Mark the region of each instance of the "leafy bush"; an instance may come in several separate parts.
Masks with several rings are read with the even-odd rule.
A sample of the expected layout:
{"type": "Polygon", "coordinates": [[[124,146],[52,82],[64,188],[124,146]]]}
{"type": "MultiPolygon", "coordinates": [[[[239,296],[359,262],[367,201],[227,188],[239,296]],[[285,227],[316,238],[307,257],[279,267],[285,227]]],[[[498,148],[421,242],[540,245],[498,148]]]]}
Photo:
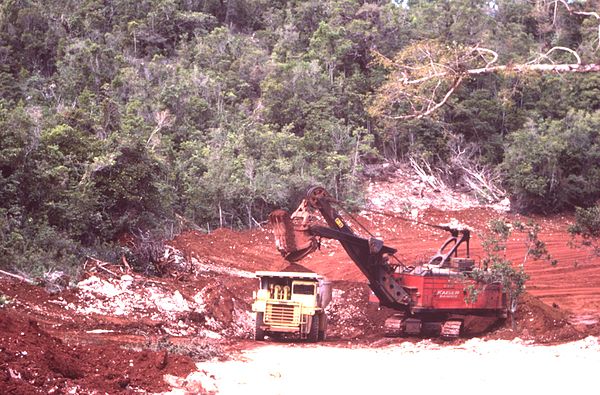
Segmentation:
{"type": "Polygon", "coordinates": [[[577,207],[575,213],[575,224],[569,227],[569,233],[586,237],[600,237],[600,204],[595,204],[597,205],[587,208],[577,207]]]}
{"type": "Polygon", "coordinates": [[[547,213],[577,206],[588,206],[600,197],[600,112],[588,113],[581,111],[572,111],[564,119],[544,121],[537,123],[530,121],[526,127],[513,133],[509,138],[502,166],[506,175],[506,182],[513,206],[519,210],[547,213]]]}
{"type": "Polygon", "coordinates": [[[575,213],[575,223],[568,228],[568,232],[571,234],[572,238],[570,242],[573,246],[591,247],[595,255],[600,256],[600,203],[595,204],[597,205],[587,208],[577,207],[575,213]]]}
{"type": "MultiPolygon", "coordinates": [[[[470,278],[483,283],[500,283],[507,295],[508,301],[508,310],[512,318],[517,309],[520,297],[525,291],[527,281],[529,277],[525,270],[525,264],[530,255],[535,259],[545,259],[555,266],[558,262],[552,258],[547,249],[545,243],[538,238],[541,227],[536,223],[532,221],[525,224],[515,220],[512,224],[501,220],[493,220],[488,223],[488,231],[481,236],[482,244],[485,254],[482,263],[483,267],[474,269],[469,275],[470,278]],[[506,258],[507,239],[515,231],[526,233],[525,242],[526,250],[521,263],[517,265],[506,258]]],[[[467,301],[476,300],[479,288],[476,284],[468,283],[465,290],[467,294],[467,301]]],[[[514,328],[514,319],[512,323],[514,328]]]]}
{"type": "MultiPolygon", "coordinates": [[[[469,276],[479,282],[488,283],[500,283],[507,295],[509,304],[508,308],[511,315],[516,311],[520,295],[525,291],[525,284],[529,277],[525,272],[522,264],[515,269],[512,262],[506,259],[506,243],[512,231],[512,226],[504,221],[498,220],[493,220],[488,223],[488,230],[486,234],[482,235],[482,246],[486,254],[482,261],[483,268],[474,270],[469,276]]],[[[471,286],[467,290],[469,298],[476,298],[478,289],[471,286]]]]}
{"type": "Polygon", "coordinates": [[[64,271],[69,276],[76,276],[85,256],[84,249],[63,232],[46,224],[26,224],[19,227],[5,227],[0,230],[0,268],[27,274],[29,277],[44,278],[47,274],[56,270],[64,271]]]}

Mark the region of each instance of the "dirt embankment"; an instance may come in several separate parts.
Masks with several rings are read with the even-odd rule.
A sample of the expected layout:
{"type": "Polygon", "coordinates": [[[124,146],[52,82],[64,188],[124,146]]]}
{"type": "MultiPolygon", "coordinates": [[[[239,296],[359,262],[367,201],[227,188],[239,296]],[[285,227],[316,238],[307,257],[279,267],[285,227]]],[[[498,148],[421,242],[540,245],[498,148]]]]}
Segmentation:
{"type": "Polygon", "coordinates": [[[91,389],[105,393],[118,393],[142,390],[157,392],[169,389],[162,378],[164,374],[187,375],[196,367],[190,357],[170,353],[166,350],[158,351],[130,349],[93,344],[88,344],[84,342],[63,340],[49,334],[38,322],[8,308],[0,309],[0,342],[2,349],[0,355],[0,392],[7,394],[37,394],[86,393],[91,389]]]}

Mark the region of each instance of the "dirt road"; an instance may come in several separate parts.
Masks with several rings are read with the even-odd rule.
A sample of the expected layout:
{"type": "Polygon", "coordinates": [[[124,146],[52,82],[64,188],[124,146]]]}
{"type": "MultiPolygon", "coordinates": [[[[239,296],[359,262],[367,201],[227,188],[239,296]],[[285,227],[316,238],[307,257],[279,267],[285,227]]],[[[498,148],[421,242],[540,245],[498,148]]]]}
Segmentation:
{"type": "Polygon", "coordinates": [[[269,344],[244,351],[238,360],[226,362],[207,362],[197,365],[207,375],[202,379],[207,390],[217,391],[221,394],[321,394],[418,393],[469,394],[474,393],[498,394],[510,392],[512,387],[518,393],[562,394],[567,393],[594,393],[597,389],[597,372],[600,365],[600,346],[596,337],[589,337],[576,342],[550,346],[531,345],[518,339],[512,341],[472,339],[462,344],[452,345],[439,345],[427,340],[416,343],[407,342],[378,348],[368,347],[279,344],[269,344]]]}

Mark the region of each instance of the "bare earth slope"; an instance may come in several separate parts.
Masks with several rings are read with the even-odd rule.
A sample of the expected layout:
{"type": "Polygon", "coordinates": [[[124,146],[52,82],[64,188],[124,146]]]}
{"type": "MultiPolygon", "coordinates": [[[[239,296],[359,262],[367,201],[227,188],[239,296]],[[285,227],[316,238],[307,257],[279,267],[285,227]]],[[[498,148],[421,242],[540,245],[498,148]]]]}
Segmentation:
{"type": "MultiPolygon", "coordinates": [[[[123,264],[88,263],[76,287],[57,293],[49,293],[43,287],[29,285],[7,277],[0,277],[0,293],[8,297],[9,302],[0,308],[0,393],[90,393],[192,393],[231,392],[254,388],[250,385],[235,386],[219,375],[231,374],[231,380],[260,384],[253,379],[264,376],[264,371],[250,371],[246,378],[229,372],[216,362],[195,364],[199,361],[237,359],[243,350],[249,362],[282,357],[281,353],[298,348],[298,358],[309,358],[322,347],[300,343],[276,343],[266,347],[249,340],[253,321],[250,305],[256,282],[252,272],[259,270],[280,270],[289,265],[277,253],[270,229],[265,227],[239,232],[223,228],[207,234],[192,231],[183,233],[170,243],[167,275],[159,278],[132,273],[123,264]]],[[[483,334],[475,333],[465,348],[474,352],[485,344],[472,341],[483,339],[508,349],[515,343],[527,347],[530,342],[550,344],[582,339],[576,346],[556,350],[596,350],[599,331],[598,320],[600,309],[600,258],[590,256],[589,251],[569,248],[567,228],[572,219],[566,215],[547,218],[533,218],[544,228],[541,237],[559,263],[554,267],[546,262],[527,261],[526,270],[531,276],[528,291],[516,316],[516,331],[506,324],[483,334]]],[[[529,220],[508,212],[506,204],[491,206],[474,206],[473,198],[447,191],[436,192],[415,178],[397,171],[388,181],[373,183],[369,186],[368,210],[353,215],[358,221],[387,244],[398,249],[398,258],[407,264],[426,259],[436,251],[447,235],[424,224],[438,224],[456,220],[474,228],[472,254],[476,259],[483,254],[477,235],[492,217],[525,221],[529,220]]],[[[350,355],[378,353],[393,360],[396,352],[409,355],[444,350],[455,354],[465,339],[448,344],[436,340],[382,338],[382,324],[389,312],[369,302],[369,290],[364,278],[336,241],[323,240],[321,248],[303,261],[302,265],[333,280],[334,296],[328,311],[330,325],[325,358],[351,359],[350,355]]],[[[525,250],[523,239],[517,236],[509,241],[508,256],[516,262],[522,260],[525,250]]],[[[275,376],[295,377],[280,364],[268,370],[275,376]]],[[[249,369],[265,369],[259,364],[249,363],[249,369]]],[[[350,225],[358,231],[362,228],[351,218],[350,225]]]]}

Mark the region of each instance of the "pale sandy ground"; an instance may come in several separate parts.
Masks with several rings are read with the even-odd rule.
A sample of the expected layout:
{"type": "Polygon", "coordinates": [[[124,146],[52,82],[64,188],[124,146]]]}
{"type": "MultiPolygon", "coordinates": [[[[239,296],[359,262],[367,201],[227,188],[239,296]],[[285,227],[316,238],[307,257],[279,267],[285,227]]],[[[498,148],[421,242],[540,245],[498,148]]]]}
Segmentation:
{"type": "Polygon", "coordinates": [[[362,347],[334,347],[325,345],[269,343],[243,352],[237,360],[222,362],[206,362],[198,364],[199,372],[193,373],[171,393],[197,392],[199,382],[208,393],[231,394],[304,394],[461,394],[600,394],[600,345],[597,337],[589,337],[576,342],[547,346],[528,344],[518,339],[512,341],[471,339],[460,345],[439,345],[427,340],[416,343],[407,342],[380,348],[362,347]]]}

